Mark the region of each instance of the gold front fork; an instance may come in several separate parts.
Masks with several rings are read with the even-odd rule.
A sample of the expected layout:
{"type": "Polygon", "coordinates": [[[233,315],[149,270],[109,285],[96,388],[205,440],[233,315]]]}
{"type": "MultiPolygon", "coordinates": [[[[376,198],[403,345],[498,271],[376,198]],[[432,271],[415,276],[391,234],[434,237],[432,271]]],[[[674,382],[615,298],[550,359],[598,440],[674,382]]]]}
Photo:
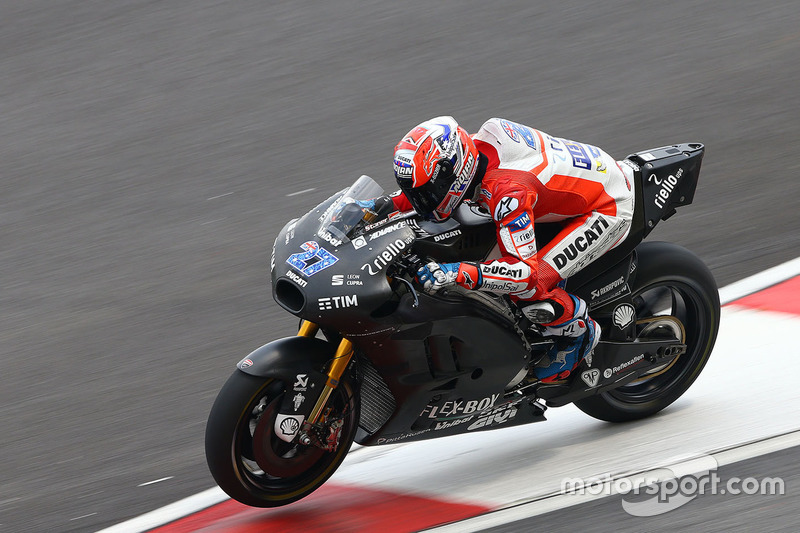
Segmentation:
{"type": "Polygon", "coordinates": [[[319,329],[319,326],[309,321],[303,320],[301,324],[297,335],[307,337],[314,337],[319,329]]]}
{"type": "MultiPolygon", "coordinates": [[[[328,371],[328,379],[317,401],[308,418],[308,422],[312,424],[316,423],[319,419],[326,404],[333,390],[338,386],[339,382],[353,355],[353,344],[348,340],[343,338],[340,343],[335,354],[328,371]]],[[[319,326],[308,321],[303,321],[298,332],[298,336],[314,337],[319,329],[319,326]]]]}

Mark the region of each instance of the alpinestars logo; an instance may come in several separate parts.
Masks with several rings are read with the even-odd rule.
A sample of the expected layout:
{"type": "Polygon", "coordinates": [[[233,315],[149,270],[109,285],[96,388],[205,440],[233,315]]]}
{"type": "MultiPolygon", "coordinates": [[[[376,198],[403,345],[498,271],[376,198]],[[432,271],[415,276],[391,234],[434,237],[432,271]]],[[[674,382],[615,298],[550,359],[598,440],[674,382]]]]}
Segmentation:
{"type": "Polygon", "coordinates": [[[474,288],[476,282],[472,279],[470,275],[467,271],[464,270],[459,273],[463,276],[464,280],[464,285],[465,285],[469,288],[474,288]]]}
{"type": "Polygon", "coordinates": [[[494,219],[499,222],[503,220],[507,216],[519,207],[519,200],[515,198],[511,197],[503,197],[498,203],[495,209],[494,215],[494,219]]]}

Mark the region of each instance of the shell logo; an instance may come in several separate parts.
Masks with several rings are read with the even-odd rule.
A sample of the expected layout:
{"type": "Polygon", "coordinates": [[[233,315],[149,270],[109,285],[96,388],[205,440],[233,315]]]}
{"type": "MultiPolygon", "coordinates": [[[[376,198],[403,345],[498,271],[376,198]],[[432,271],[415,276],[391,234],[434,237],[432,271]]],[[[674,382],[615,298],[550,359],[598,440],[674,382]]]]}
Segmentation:
{"type": "Polygon", "coordinates": [[[613,323],[622,330],[633,322],[635,315],[635,311],[632,305],[628,304],[621,304],[614,310],[613,317],[613,323]]]}
{"type": "Polygon", "coordinates": [[[286,418],[280,422],[280,430],[286,435],[294,435],[298,431],[299,427],[299,423],[296,419],[292,418],[286,418]]]}

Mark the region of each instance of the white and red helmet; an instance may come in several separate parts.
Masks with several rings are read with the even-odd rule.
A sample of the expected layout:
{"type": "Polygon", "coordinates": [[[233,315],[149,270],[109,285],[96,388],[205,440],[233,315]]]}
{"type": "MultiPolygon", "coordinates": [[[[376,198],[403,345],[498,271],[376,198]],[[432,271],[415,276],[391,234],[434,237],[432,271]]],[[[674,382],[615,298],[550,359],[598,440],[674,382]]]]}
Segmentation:
{"type": "Polygon", "coordinates": [[[422,123],[407,133],[395,147],[393,160],[395,176],[400,187],[418,214],[441,221],[447,219],[464,198],[475,175],[478,164],[479,153],[468,133],[450,116],[440,116],[422,123]]]}

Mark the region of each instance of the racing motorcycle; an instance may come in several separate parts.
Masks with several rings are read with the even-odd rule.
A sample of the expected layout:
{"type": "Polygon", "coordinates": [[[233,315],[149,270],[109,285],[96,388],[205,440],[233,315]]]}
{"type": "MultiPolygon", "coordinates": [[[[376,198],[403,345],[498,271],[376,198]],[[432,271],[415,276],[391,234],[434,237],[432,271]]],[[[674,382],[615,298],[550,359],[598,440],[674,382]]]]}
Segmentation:
{"type": "MultiPolygon", "coordinates": [[[[564,382],[539,382],[531,370],[558,339],[544,336],[508,296],[453,287],[428,295],[415,284],[414,273],[426,261],[486,260],[496,249],[495,222],[476,206],[465,203],[445,222],[425,221],[412,213],[378,220],[362,201],[380,196],[384,191],[366,175],[283,228],[274,243],[271,265],[272,296],[283,309],[300,318],[298,335],[269,342],[243,358],[219,393],[209,415],[205,440],[207,463],[216,482],[229,496],[249,506],[274,507],[294,502],[320,487],[343,461],[353,442],[366,446],[407,442],[544,421],[545,409],[573,403],[590,416],[613,423],[648,417],[673,403],[695,381],[712,352],[719,326],[720,306],[716,282],[707,267],[687,249],[666,242],[642,242],[658,223],[693,201],[704,151],[703,144],[685,143],[634,153],[620,163],[631,166],[636,197],[633,226],[625,240],[566,280],[566,289],[587,301],[591,316],[603,327],[599,345],[564,382]]],[[[537,223],[538,249],[560,229],[537,223]]]]}

